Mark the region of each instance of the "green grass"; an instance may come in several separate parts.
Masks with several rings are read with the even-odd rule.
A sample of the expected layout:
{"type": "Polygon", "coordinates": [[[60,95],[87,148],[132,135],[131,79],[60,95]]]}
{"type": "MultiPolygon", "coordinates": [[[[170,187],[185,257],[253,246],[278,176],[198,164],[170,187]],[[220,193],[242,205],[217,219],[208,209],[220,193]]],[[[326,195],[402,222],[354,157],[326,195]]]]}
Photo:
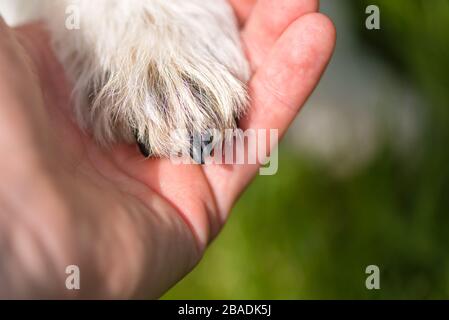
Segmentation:
{"type": "Polygon", "coordinates": [[[416,187],[400,178],[407,173],[395,167],[395,160],[390,158],[387,152],[378,158],[365,172],[346,180],[334,179],[326,170],[286,152],[282,152],[279,175],[271,177],[259,177],[237,205],[224,231],[214,243],[197,269],[167,294],[164,299],[306,299],[339,298],[411,298],[448,297],[449,256],[439,243],[436,221],[423,221],[408,195],[416,187]],[[381,269],[381,291],[368,291],[365,287],[365,267],[376,263],[381,269]]]}
{"type": "Polygon", "coordinates": [[[361,29],[362,41],[369,45],[408,81],[416,87],[428,103],[422,106],[425,117],[425,135],[409,159],[397,158],[386,142],[382,152],[364,169],[350,178],[337,178],[317,163],[289,152],[285,146],[281,148],[279,172],[276,176],[258,177],[237,205],[224,231],[214,243],[198,267],[166,295],[164,299],[259,299],[396,298],[449,298],[449,0],[363,0],[350,2],[355,11],[354,25],[362,26],[366,4],[376,4],[380,6],[382,30],[373,34],[361,29]],[[381,290],[371,292],[365,288],[365,267],[372,263],[381,268],[381,290]]]}

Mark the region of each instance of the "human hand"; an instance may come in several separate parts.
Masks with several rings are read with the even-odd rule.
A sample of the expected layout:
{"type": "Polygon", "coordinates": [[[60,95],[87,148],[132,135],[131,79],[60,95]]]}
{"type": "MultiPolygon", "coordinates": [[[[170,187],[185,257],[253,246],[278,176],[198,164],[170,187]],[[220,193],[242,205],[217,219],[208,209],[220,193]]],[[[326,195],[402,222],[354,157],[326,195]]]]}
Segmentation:
{"type": "MultiPolygon", "coordinates": [[[[109,150],[102,150],[72,122],[70,102],[70,86],[51,51],[46,33],[40,25],[30,25],[13,31],[0,22],[0,143],[3,151],[0,165],[0,297],[104,297],[108,298],[157,297],[191,270],[201,257],[207,245],[223,226],[235,201],[257,173],[258,165],[173,165],[170,160],[141,158],[136,146],[118,145],[109,150]],[[65,286],[65,267],[76,264],[81,270],[81,291],[68,291],[65,286]]],[[[319,6],[316,0],[268,0],[231,0],[242,24],[242,37],[254,72],[249,84],[252,105],[250,111],[240,123],[242,130],[253,128],[277,129],[283,134],[316,85],[331,56],[335,40],[334,26],[326,17],[316,12],[319,6]]]]}

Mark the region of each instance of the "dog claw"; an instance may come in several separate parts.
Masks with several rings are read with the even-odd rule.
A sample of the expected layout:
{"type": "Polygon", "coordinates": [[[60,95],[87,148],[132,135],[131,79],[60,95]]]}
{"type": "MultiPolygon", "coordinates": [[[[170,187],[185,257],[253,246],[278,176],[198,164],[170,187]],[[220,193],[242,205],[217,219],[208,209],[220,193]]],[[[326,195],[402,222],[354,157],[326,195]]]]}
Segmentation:
{"type": "Polygon", "coordinates": [[[144,157],[146,158],[150,157],[151,154],[150,150],[146,147],[146,145],[140,142],[137,142],[139,149],[139,150],[144,157]]]}
{"type": "Polygon", "coordinates": [[[140,141],[139,140],[136,133],[134,134],[139,150],[144,157],[147,158],[151,156],[151,151],[145,144],[140,141]]]}
{"type": "Polygon", "coordinates": [[[205,164],[205,160],[203,152],[203,147],[202,143],[198,142],[198,143],[193,139],[191,139],[190,155],[191,159],[197,163],[198,164],[203,165],[205,164]]]}
{"type": "Polygon", "coordinates": [[[214,135],[206,135],[200,136],[194,135],[190,140],[190,155],[193,160],[198,164],[204,165],[206,157],[211,156],[213,150],[214,140],[214,135]],[[203,138],[207,137],[207,139],[203,138]]]}

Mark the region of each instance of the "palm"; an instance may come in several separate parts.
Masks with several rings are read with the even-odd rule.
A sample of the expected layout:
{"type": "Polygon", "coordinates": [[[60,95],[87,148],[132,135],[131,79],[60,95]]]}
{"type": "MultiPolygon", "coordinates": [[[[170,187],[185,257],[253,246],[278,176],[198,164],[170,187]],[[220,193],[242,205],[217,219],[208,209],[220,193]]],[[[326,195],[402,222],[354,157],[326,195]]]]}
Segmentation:
{"type": "MultiPolygon", "coordinates": [[[[111,208],[139,208],[141,216],[151,214],[141,203],[150,198],[161,198],[187,221],[202,249],[220,229],[238,196],[256,173],[258,166],[222,166],[172,165],[169,160],[157,159],[146,160],[140,154],[136,146],[118,145],[109,150],[100,149],[91,138],[82,133],[72,121],[69,99],[69,90],[58,67],[51,67],[51,74],[47,65],[42,67],[41,80],[43,90],[46,94],[46,105],[59,152],[57,161],[62,167],[70,169],[67,174],[83,184],[84,188],[98,193],[103,201],[89,211],[99,214],[111,208]]],[[[317,0],[285,1],[285,7],[280,7],[275,0],[259,0],[249,15],[255,0],[231,0],[242,22],[242,36],[254,73],[249,85],[252,104],[250,113],[241,122],[241,128],[277,128],[282,135],[317,83],[333,49],[334,39],[333,27],[326,18],[313,12],[317,10],[317,0]]],[[[34,27],[27,27],[19,31],[29,38],[40,39],[42,33],[34,27]]]]}

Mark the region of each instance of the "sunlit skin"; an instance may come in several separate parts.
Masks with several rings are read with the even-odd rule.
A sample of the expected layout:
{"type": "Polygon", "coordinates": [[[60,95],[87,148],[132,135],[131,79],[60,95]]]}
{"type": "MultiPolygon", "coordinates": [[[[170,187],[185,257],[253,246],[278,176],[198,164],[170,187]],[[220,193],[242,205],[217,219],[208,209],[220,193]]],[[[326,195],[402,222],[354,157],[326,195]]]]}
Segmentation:
{"type": "MultiPolygon", "coordinates": [[[[257,165],[207,165],[174,165],[168,160],[143,158],[135,145],[118,145],[106,150],[101,148],[86,134],[81,132],[71,118],[70,87],[50,48],[47,36],[41,25],[35,24],[12,30],[1,21],[0,28],[0,143],[2,150],[0,161],[0,277],[0,297],[102,297],[109,298],[158,297],[191,270],[201,257],[208,243],[218,234],[238,198],[258,172],[257,165]],[[72,264],[79,265],[81,272],[81,291],[68,291],[65,287],[65,267],[72,264]]],[[[241,34],[253,72],[249,85],[252,108],[239,125],[243,130],[254,128],[277,129],[283,135],[317,84],[333,52],[335,41],[335,28],[328,18],[318,12],[318,0],[231,0],[241,24],[241,34]]]]}

